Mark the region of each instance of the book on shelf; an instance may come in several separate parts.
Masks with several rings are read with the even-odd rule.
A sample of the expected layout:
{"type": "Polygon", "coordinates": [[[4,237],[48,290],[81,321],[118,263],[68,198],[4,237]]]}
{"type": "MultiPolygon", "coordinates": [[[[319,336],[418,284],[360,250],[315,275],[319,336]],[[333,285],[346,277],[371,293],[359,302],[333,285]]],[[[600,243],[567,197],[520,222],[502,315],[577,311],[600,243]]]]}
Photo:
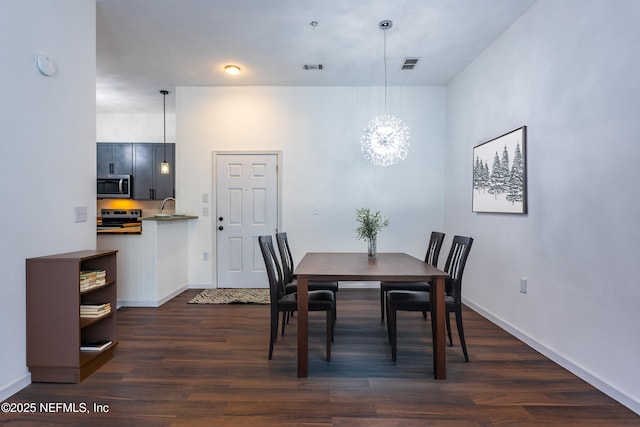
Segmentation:
{"type": "Polygon", "coordinates": [[[80,304],[80,316],[86,318],[93,318],[102,316],[111,312],[111,303],[105,303],[101,304],[80,304]]]}
{"type": "Polygon", "coordinates": [[[106,270],[80,270],[80,290],[85,291],[90,289],[94,287],[101,286],[106,284],[106,270]]]}
{"type": "Polygon", "coordinates": [[[88,319],[98,318],[105,315],[110,313],[110,310],[106,310],[108,311],[93,313],[81,313],[80,316],[81,318],[88,319]]]}
{"type": "Polygon", "coordinates": [[[93,310],[93,311],[102,309],[106,308],[110,308],[111,304],[108,302],[104,303],[84,303],[80,305],[80,309],[82,310],[86,310],[90,311],[93,310]]]}
{"type": "Polygon", "coordinates": [[[103,350],[111,344],[112,344],[112,340],[88,340],[90,341],[85,341],[81,343],[80,351],[99,351],[103,350]]]}

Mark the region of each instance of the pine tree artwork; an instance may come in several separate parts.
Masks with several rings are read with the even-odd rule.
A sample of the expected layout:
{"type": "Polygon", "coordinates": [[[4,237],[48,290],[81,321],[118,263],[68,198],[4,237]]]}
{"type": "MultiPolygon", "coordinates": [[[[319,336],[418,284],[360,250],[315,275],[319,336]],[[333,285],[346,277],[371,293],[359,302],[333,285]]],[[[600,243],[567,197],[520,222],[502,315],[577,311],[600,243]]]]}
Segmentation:
{"type": "Polygon", "coordinates": [[[472,211],[477,212],[510,213],[527,213],[526,194],[526,125],[497,138],[491,140],[474,147],[473,180],[473,190],[472,211]]]}

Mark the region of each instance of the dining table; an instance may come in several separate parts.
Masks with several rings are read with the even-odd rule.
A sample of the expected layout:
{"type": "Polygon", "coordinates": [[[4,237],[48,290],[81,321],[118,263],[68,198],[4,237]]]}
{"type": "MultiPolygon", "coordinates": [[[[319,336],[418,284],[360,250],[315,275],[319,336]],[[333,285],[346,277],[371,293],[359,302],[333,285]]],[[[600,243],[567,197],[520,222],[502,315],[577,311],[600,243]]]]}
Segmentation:
{"type": "Polygon", "coordinates": [[[296,267],[294,273],[297,278],[298,308],[298,361],[298,377],[308,377],[308,281],[346,281],[369,282],[373,281],[402,282],[430,282],[430,294],[433,337],[433,363],[434,379],[446,380],[445,324],[445,279],[450,276],[445,272],[417,258],[405,253],[377,253],[373,260],[367,253],[351,252],[309,252],[304,256],[296,267]]]}

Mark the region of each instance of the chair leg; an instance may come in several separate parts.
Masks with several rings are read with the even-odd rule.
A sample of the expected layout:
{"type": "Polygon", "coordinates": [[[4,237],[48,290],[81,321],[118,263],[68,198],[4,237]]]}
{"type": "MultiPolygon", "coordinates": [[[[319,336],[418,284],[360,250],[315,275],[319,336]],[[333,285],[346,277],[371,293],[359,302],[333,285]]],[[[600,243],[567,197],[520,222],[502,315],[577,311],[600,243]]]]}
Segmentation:
{"type": "Polygon", "coordinates": [[[334,310],[327,310],[326,315],[327,328],[326,335],[326,342],[327,362],[330,362],[331,358],[331,343],[333,339],[333,328],[334,310]]]}
{"type": "Polygon", "coordinates": [[[387,325],[387,329],[388,339],[389,343],[391,343],[391,326],[389,312],[390,314],[390,307],[389,300],[387,297],[385,304],[386,307],[385,308],[387,314],[386,321],[387,325]]]}
{"type": "Polygon", "coordinates": [[[391,344],[392,361],[395,362],[397,354],[397,324],[396,326],[397,318],[397,313],[394,307],[391,307],[387,300],[387,317],[388,331],[391,344]]]}
{"type": "Polygon", "coordinates": [[[272,311],[271,315],[270,330],[270,341],[268,359],[271,360],[273,352],[274,344],[276,340],[277,336],[278,324],[278,312],[273,313],[272,311]]]}
{"type": "Polygon", "coordinates": [[[469,362],[469,359],[467,351],[466,344],[464,336],[462,318],[462,314],[461,307],[458,307],[455,312],[456,318],[456,322],[459,336],[465,359],[466,362],[469,362]]]}
{"type": "Polygon", "coordinates": [[[334,307],[333,318],[332,329],[331,338],[331,342],[334,342],[334,338],[335,328],[336,321],[335,306],[334,307]]]}
{"type": "Polygon", "coordinates": [[[282,312],[282,328],[281,335],[284,336],[285,326],[287,322],[286,321],[287,316],[287,312],[282,312]]]}
{"type": "Polygon", "coordinates": [[[392,331],[391,332],[392,361],[395,362],[397,358],[397,313],[394,309],[393,311],[387,314],[387,316],[391,316],[392,331]]]}
{"type": "Polygon", "coordinates": [[[445,316],[447,332],[449,340],[450,346],[451,347],[453,346],[452,339],[451,327],[450,322],[450,312],[446,311],[448,312],[445,312],[445,316]]]}
{"type": "Polygon", "coordinates": [[[381,323],[383,323],[385,318],[385,311],[386,293],[382,287],[382,283],[381,285],[380,292],[380,305],[381,319],[381,323]]]}
{"type": "Polygon", "coordinates": [[[334,324],[334,326],[337,319],[337,303],[336,292],[333,292],[334,302],[333,318],[334,324]]]}

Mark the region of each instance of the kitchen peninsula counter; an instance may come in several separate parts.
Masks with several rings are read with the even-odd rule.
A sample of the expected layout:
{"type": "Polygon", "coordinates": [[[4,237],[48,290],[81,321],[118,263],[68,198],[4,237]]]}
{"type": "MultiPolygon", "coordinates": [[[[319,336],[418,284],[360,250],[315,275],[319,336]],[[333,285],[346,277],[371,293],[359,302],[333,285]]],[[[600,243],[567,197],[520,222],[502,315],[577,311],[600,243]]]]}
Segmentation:
{"type": "Polygon", "coordinates": [[[142,234],[127,234],[99,233],[97,237],[97,249],[118,250],[118,307],[126,306],[141,307],[157,307],[184,291],[188,286],[188,222],[197,218],[197,216],[187,215],[173,215],[164,217],[156,216],[142,217],[142,234]]]}
{"type": "Polygon", "coordinates": [[[153,221],[176,221],[192,219],[196,219],[199,217],[197,216],[189,215],[173,214],[169,214],[171,215],[164,216],[156,215],[144,217],[139,218],[144,221],[144,220],[153,221]]]}

